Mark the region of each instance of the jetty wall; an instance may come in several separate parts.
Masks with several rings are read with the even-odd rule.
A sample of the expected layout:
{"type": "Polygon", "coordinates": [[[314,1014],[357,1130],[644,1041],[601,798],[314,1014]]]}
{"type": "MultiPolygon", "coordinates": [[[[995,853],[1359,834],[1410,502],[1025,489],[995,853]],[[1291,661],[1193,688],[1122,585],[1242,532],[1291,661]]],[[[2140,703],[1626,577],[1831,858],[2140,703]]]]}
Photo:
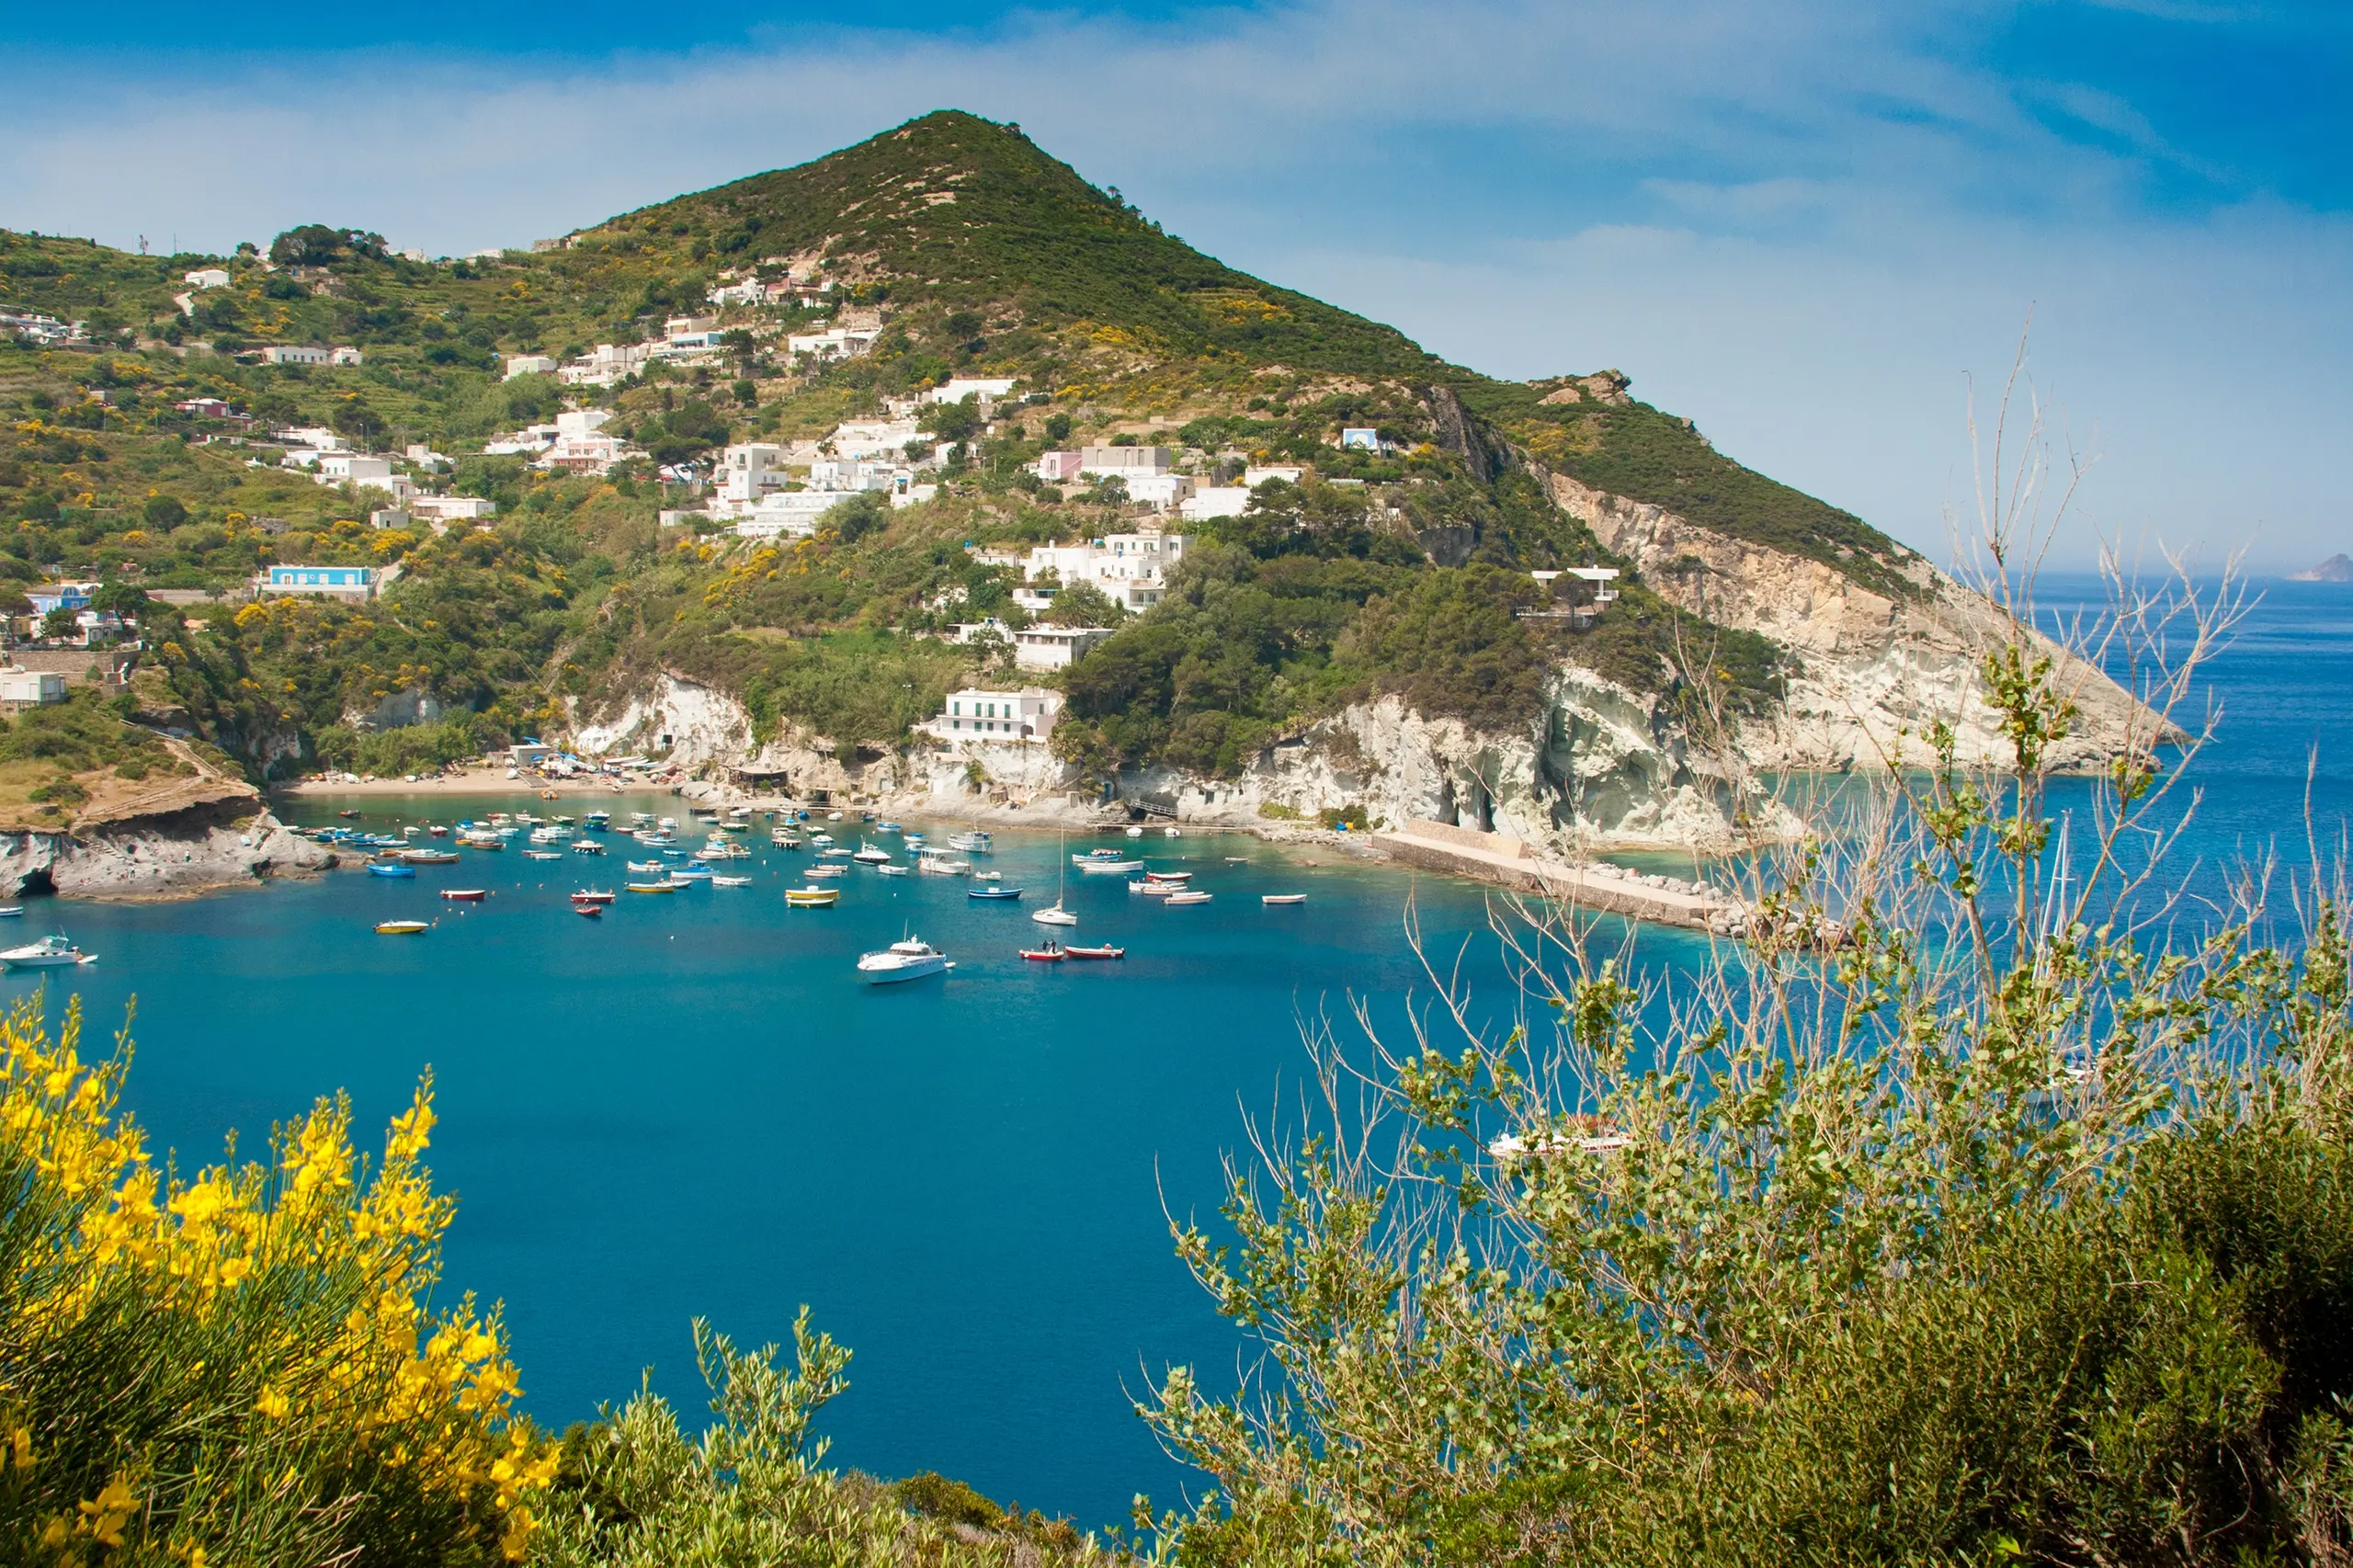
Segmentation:
{"type": "Polygon", "coordinates": [[[1410,820],[1399,829],[1371,835],[1371,842],[1400,863],[1429,870],[1467,877],[1602,913],[1692,929],[1726,931],[1742,923],[1742,907],[1737,900],[1711,891],[1691,892],[1649,884],[1624,874],[1542,857],[1524,841],[1506,834],[1482,832],[1434,821],[1410,820]]]}

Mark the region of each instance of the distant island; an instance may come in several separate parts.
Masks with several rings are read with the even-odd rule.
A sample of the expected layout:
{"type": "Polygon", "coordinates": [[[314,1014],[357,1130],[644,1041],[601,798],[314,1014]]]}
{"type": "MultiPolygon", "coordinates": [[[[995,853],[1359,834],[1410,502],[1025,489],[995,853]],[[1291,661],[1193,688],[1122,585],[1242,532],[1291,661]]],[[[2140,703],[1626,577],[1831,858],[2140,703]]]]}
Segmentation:
{"type": "Polygon", "coordinates": [[[2341,583],[2353,582],[2353,562],[2345,553],[2339,552],[2309,569],[2290,575],[2289,581],[2341,583]]]}

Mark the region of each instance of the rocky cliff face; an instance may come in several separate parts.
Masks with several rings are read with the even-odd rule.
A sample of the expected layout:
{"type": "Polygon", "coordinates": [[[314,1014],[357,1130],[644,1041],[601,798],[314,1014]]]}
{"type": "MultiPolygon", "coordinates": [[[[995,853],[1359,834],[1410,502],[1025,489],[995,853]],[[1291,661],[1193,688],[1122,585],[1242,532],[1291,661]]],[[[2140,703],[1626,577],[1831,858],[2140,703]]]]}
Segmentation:
{"type": "Polygon", "coordinates": [[[12,899],[41,891],[79,897],[129,899],[184,897],[224,888],[256,885],[267,876],[319,870],[335,863],[333,852],[290,834],[267,812],[245,801],[215,802],[169,813],[126,818],[99,828],[74,834],[28,833],[0,835],[0,895],[12,899]]]}
{"type": "MultiPolygon", "coordinates": [[[[1979,659],[2015,632],[2012,623],[1994,604],[1914,554],[1893,563],[1918,591],[1902,600],[1866,590],[1825,564],[1713,532],[1652,504],[1631,502],[1555,474],[1549,480],[1557,503],[1590,526],[1604,545],[1636,562],[1648,585],[1673,602],[1726,626],[1763,633],[1794,654],[1798,665],[1784,712],[1745,725],[1735,738],[1740,754],[1755,768],[1798,771],[1918,765],[1929,758],[1920,733],[1938,719],[1952,725],[1963,763],[1999,762],[2009,753],[1979,691],[1979,659]]],[[[2062,767],[2095,768],[2117,755],[2146,748],[2158,735],[2156,718],[2097,668],[2036,633],[2034,639],[2055,661],[2054,680],[2082,709],[2076,731],[2053,752],[2062,767]]]]}

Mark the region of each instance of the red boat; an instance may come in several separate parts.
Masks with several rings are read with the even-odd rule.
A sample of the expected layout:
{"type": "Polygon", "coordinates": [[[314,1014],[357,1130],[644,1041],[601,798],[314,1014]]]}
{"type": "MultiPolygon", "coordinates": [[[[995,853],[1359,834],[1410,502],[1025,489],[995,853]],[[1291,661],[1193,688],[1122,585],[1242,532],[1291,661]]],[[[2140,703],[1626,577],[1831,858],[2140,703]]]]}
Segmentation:
{"type": "Polygon", "coordinates": [[[598,903],[575,901],[573,904],[575,914],[589,918],[599,918],[603,911],[603,905],[598,903]]]}
{"type": "Polygon", "coordinates": [[[614,903],[617,895],[611,891],[581,890],[569,895],[574,903],[586,904],[608,904],[614,903]]]}
{"type": "Polygon", "coordinates": [[[487,897],[487,889],[443,889],[440,895],[447,901],[462,902],[481,902],[487,897]]]}
{"type": "Polygon", "coordinates": [[[1097,947],[1067,947],[1061,949],[1063,955],[1071,959],[1092,960],[1120,960],[1124,958],[1125,948],[1105,945],[1097,947]]]}
{"type": "Polygon", "coordinates": [[[1059,962],[1064,958],[1064,950],[1058,945],[1051,943],[1043,949],[1019,949],[1019,956],[1026,960],[1047,962],[1059,962]]]}

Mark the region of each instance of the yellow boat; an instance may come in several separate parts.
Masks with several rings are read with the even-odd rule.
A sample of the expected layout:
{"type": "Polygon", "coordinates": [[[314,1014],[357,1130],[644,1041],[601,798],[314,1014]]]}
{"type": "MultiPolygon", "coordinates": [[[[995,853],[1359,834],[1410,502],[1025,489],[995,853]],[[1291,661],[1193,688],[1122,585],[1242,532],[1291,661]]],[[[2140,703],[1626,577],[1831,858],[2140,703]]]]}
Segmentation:
{"type": "Polygon", "coordinates": [[[640,893],[672,893],[677,891],[677,883],[665,881],[659,882],[628,882],[624,884],[628,892],[640,893]]]}
{"type": "Polygon", "coordinates": [[[788,907],[825,907],[836,904],[840,897],[840,889],[830,887],[805,886],[786,891],[785,899],[788,907]]]}
{"type": "Polygon", "coordinates": [[[430,928],[428,923],[421,920],[392,920],[379,923],[374,927],[376,934],[404,936],[422,934],[430,928]]]}

